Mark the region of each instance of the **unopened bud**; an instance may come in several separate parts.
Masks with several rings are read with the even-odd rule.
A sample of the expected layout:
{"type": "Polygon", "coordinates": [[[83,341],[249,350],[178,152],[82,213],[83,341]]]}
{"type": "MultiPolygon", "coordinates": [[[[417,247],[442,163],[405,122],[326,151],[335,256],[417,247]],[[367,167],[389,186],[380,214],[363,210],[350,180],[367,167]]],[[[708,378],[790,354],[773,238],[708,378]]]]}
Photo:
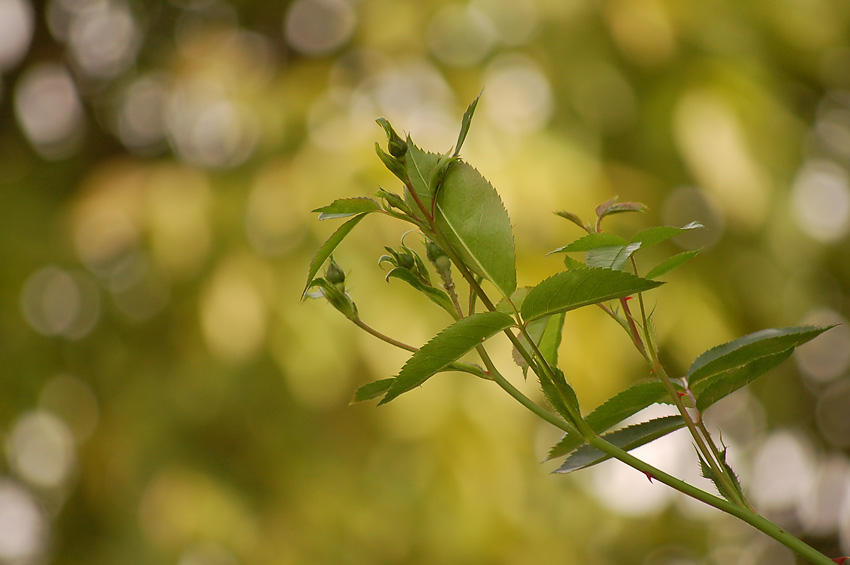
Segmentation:
{"type": "Polygon", "coordinates": [[[392,156],[400,159],[406,154],[408,147],[406,142],[400,138],[396,137],[388,142],[388,148],[389,152],[392,156]]]}
{"type": "Polygon", "coordinates": [[[398,253],[398,266],[407,269],[412,270],[415,266],[415,262],[414,258],[410,255],[405,253],[398,253]]]}
{"type": "Polygon", "coordinates": [[[328,282],[332,284],[341,290],[344,290],[345,274],[341,267],[331,258],[326,271],[325,278],[328,282]]]}
{"type": "Polygon", "coordinates": [[[380,118],[375,121],[385,130],[388,141],[388,152],[394,157],[400,159],[406,154],[408,148],[407,144],[394,130],[387,120],[383,118],[380,118]]]}
{"type": "Polygon", "coordinates": [[[426,244],[426,256],[433,265],[434,265],[438,272],[443,272],[451,268],[451,262],[449,258],[439,246],[430,240],[426,244]]]}
{"type": "Polygon", "coordinates": [[[426,243],[426,256],[429,261],[435,263],[438,257],[445,256],[445,252],[435,243],[429,240],[426,243]]]}

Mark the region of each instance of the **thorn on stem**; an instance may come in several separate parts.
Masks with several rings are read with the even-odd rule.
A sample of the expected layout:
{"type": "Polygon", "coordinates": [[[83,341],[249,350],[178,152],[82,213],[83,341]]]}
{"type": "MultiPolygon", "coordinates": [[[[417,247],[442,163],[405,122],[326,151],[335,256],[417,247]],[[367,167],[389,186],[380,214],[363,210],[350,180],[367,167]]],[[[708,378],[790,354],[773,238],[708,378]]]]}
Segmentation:
{"type": "Polygon", "coordinates": [[[833,558],[832,560],[840,565],[845,563],[850,557],[840,557],[836,558],[833,558]]]}
{"type": "Polygon", "coordinates": [[[653,479],[653,475],[652,474],[648,472],[644,472],[645,476],[646,476],[650,483],[652,483],[653,479]]]}

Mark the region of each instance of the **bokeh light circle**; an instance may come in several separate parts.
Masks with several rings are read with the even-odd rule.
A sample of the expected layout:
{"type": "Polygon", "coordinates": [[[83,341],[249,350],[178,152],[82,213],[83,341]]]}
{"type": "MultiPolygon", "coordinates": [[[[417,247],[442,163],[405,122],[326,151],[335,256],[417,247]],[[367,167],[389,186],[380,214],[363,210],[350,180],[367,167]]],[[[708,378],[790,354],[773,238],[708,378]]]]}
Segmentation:
{"type": "Polygon", "coordinates": [[[828,386],[819,394],[816,409],[816,420],[819,431],[829,444],[838,449],[845,449],[850,448],[850,411],[848,407],[850,403],[850,379],[841,379],[828,386]]]}
{"type": "Polygon", "coordinates": [[[21,294],[21,305],[25,318],[32,328],[47,336],[62,336],[73,339],[79,339],[88,334],[97,322],[100,312],[100,301],[99,292],[95,284],[86,277],[78,273],[70,273],[55,266],[47,266],[34,273],[27,279],[21,294]]]}
{"type": "Polygon", "coordinates": [[[75,83],[66,69],[60,65],[49,63],[44,63],[28,68],[18,81],[15,94],[15,112],[19,125],[30,142],[44,158],[55,159],[66,157],[75,151],[79,144],[81,131],[83,124],[83,111],[75,83]]]}
{"type": "Polygon", "coordinates": [[[6,442],[6,452],[11,466],[22,479],[37,488],[54,489],[61,487],[70,479],[76,465],[75,439],[67,425],[56,416],[46,411],[35,411],[24,414],[16,421],[6,442]]]}
{"type": "Polygon", "coordinates": [[[126,5],[113,1],[96,2],[86,9],[78,11],[71,20],[69,31],[69,45],[74,60],[85,73],[93,77],[102,78],[111,77],[123,71],[134,63],[139,41],[137,25],[132,13],[126,5]]]}
{"type": "Polygon", "coordinates": [[[816,467],[816,463],[810,444],[790,430],[776,430],[768,435],[764,442],[756,450],[753,462],[749,490],[754,503],[765,511],[794,511],[805,496],[810,491],[816,467]]]}
{"type": "Polygon", "coordinates": [[[829,161],[815,160],[804,163],[794,179],[791,195],[791,206],[794,219],[799,227],[811,238],[824,243],[834,242],[843,238],[850,230],[850,180],[846,171],[838,165],[829,161]]]}
{"type": "Polygon", "coordinates": [[[440,10],[433,18],[428,28],[426,39],[429,48],[436,58],[448,65],[458,67],[470,67],[479,63],[487,56],[494,46],[496,38],[496,33],[492,22],[480,11],[470,6],[455,4],[451,4],[440,10]]]}
{"type": "Polygon", "coordinates": [[[318,56],[331,53],[343,45],[351,38],[356,26],[356,14],[350,3],[345,0],[297,0],[289,6],[284,23],[284,32],[288,43],[296,50],[306,55],[318,56]]]}
{"type": "Polygon", "coordinates": [[[836,311],[825,307],[812,310],[803,317],[802,324],[826,326],[834,325],[834,327],[816,339],[797,348],[793,355],[798,367],[805,377],[813,381],[822,383],[832,381],[844,374],[850,364],[850,325],[846,319],[836,311]]]}
{"type": "Polygon", "coordinates": [[[495,125],[509,133],[518,134],[533,133],[546,125],[551,117],[554,109],[554,100],[549,80],[538,64],[532,58],[519,54],[506,54],[497,58],[489,64],[486,70],[485,87],[487,94],[482,101],[482,110],[495,125]]]}
{"type": "Polygon", "coordinates": [[[48,533],[48,525],[42,510],[32,494],[21,486],[7,479],[0,478],[0,562],[11,564],[27,564],[32,563],[44,552],[48,533]]]}
{"type": "Polygon", "coordinates": [[[32,7],[27,0],[0,0],[0,72],[14,67],[25,57],[31,41],[34,29],[34,16],[32,7]]]}

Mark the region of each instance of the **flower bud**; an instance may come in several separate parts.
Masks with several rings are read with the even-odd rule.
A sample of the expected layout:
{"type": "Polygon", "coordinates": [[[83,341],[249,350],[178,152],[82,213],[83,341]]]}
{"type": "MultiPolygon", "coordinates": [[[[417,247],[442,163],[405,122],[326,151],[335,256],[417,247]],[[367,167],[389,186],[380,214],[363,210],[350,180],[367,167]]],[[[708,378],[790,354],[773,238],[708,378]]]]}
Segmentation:
{"type": "Polygon", "coordinates": [[[415,266],[415,262],[414,257],[406,253],[398,253],[398,266],[406,269],[413,270],[415,266]]]}
{"type": "Polygon", "coordinates": [[[431,240],[427,240],[426,245],[426,256],[428,260],[432,263],[436,261],[437,257],[445,255],[444,251],[435,243],[431,240]]]}
{"type": "Polygon", "coordinates": [[[385,131],[388,141],[388,152],[394,157],[398,159],[402,158],[406,153],[408,148],[407,144],[394,130],[387,120],[383,118],[378,118],[377,122],[385,131]]]}
{"type": "Polygon", "coordinates": [[[389,152],[392,156],[400,159],[406,154],[408,146],[406,142],[398,137],[396,137],[388,142],[388,148],[389,152]]]}
{"type": "Polygon", "coordinates": [[[449,269],[451,265],[451,261],[442,249],[435,243],[429,240],[426,244],[426,256],[430,262],[434,265],[438,272],[443,272],[449,269]]]}
{"type": "Polygon", "coordinates": [[[345,274],[339,265],[331,258],[326,271],[325,278],[328,282],[332,284],[341,290],[344,290],[345,274]]]}

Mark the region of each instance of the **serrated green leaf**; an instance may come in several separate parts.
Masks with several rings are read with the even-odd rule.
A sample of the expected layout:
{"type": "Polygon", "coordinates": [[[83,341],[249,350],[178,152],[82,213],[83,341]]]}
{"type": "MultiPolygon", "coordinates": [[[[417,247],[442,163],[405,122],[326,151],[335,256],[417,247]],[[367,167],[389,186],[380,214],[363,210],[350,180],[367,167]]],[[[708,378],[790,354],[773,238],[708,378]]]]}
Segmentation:
{"type": "Polygon", "coordinates": [[[311,262],[304,291],[302,293],[302,300],[304,295],[320,269],[324,263],[337,247],[351,231],[369,212],[364,212],[355,216],[340,226],[325,242],[316,253],[311,262]]]}
{"type": "Polygon", "coordinates": [[[319,220],[333,219],[347,217],[363,213],[368,213],[381,210],[380,205],[375,201],[366,197],[357,197],[336,200],[329,205],[313,210],[312,213],[319,213],[319,220]]]}
{"type": "Polygon", "coordinates": [[[718,373],[702,379],[690,387],[696,398],[696,406],[698,410],[702,411],[721,399],[755,380],[767,372],[781,364],[793,354],[795,348],[791,347],[787,350],[757,358],[741,366],[718,373]]]}
{"type": "MultiPolygon", "coordinates": [[[[585,419],[588,424],[597,434],[601,434],[628,418],[655,403],[668,403],[672,402],[663,384],[657,380],[639,382],[622,391],[592,411],[585,419]]],[[[581,436],[573,434],[567,434],[549,451],[548,460],[567,455],[585,443],[581,436]]]]}
{"type": "Polygon", "coordinates": [[[463,116],[461,128],[457,142],[453,154],[456,158],[460,153],[461,148],[468,133],[474,113],[482,93],[480,93],[468,107],[463,116]]]}
{"type": "Polygon", "coordinates": [[[697,453],[700,463],[701,475],[712,482],[723,497],[730,501],[744,498],[743,491],[738,477],[726,460],[726,448],[720,452],[720,462],[726,470],[728,475],[733,482],[733,488],[738,492],[734,493],[729,492],[724,482],[719,479],[701,453],[697,449],[697,453]]]}
{"type": "Polygon", "coordinates": [[[802,326],[774,329],[770,329],[759,331],[715,347],[700,355],[689,368],[687,375],[689,385],[693,388],[701,381],[735,368],[743,366],[762,357],[774,355],[796,347],[813,339],[833,326],[824,327],[812,326],[802,326]]]}
{"type": "Polygon", "coordinates": [[[585,252],[601,247],[626,245],[628,242],[621,237],[610,233],[593,233],[582,237],[563,247],[550,251],[547,255],[556,253],[585,252]]]}
{"type": "Polygon", "coordinates": [[[587,265],[584,263],[575,259],[569,255],[564,255],[564,260],[565,266],[568,270],[581,269],[587,268],[587,265]]]}
{"type": "MultiPolygon", "coordinates": [[[[431,210],[431,203],[430,180],[441,159],[441,155],[424,151],[415,145],[409,137],[407,138],[408,150],[405,157],[405,173],[410,181],[410,185],[427,212],[431,210]]],[[[412,210],[415,217],[425,220],[425,216],[416,201],[411,194],[409,188],[405,187],[404,196],[405,200],[412,210]]]]}
{"type": "MultiPolygon", "coordinates": [[[[554,378],[558,380],[557,384],[545,376],[538,378],[544,395],[552,406],[564,419],[564,420],[572,425],[573,421],[573,417],[568,407],[567,402],[573,408],[576,414],[580,413],[577,398],[573,389],[566,381],[563,373],[560,369],[554,368],[554,378]],[[565,398],[558,392],[559,388],[565,392],[568,398],[565,398]]],[[[578,435],[578,431],[574,430],[573,435],[578,435]]]]}
{"type": "Polygon", "coordinates": [[[401,267],[393,268],[386,276],[386,279],[396,278],[405,282],[417,290],[423,293],[426,297],[449,313],[453,317],[457,316],[450,298],[446,292],[430,286],[425,285],[421,279],[420,279],[409,270],[401,267]]]}
{"type": "Polygon", "coordinates": [[[503,296],[510,296],[516,288],[515,254],[513,236],[509,216],[496,191],[478,171],[464,162],[457,162],[450,169],[437,196],[435,220],[438,228],[461,259],[472,271],[493,283],[503,296]]]}
{"type": "Polygon", "coordinates": [[[388,378],[371,382],[358,388],[350,404],[370,400],[377,398],[385,393],[389,388],[395,379],[393,378],[388,378]]]}
{"type": "Polygon", "coordinates": [[[524,320],[529,321],[547,315],[567,311],[581,307],[631,295],[657,287],[663,283],[643,279],[627,272],[596,268],[589,268],[562,272],[544,280],[529,292],[523,303],[521,311],[524,320]]]}
{"type": "Polygon", "coordinates": [[[667,240],[687,231],[695,229],[700,229],[704,227],[698,222],[692,222],[682,227],[666,226],[661,226],[651,227],[640,231],[632,237],[631,242],[639,242],[643,244],[642,247],[645,248],[652,246],[667,240]]]}
{"type": "Polygon", "coordinates": [[[484,312],[471,315],[452,324],[428,342],[409,359],[379,404],[385,404],[398,396],[419,386],[432,376],[497,333],[516,323],[511,316],[500,312],[484,312]]]}
{"type": "Polygon", "coordinates": [[[655,266],[645,277],[648,279],[655,279],[679,267],[700,253],[700,250],[693,250],[680,253],[670,257],[655,266]]]}
{"type": "Polygon", "coordinates": [[[510,299],[504,298],[496,304],[496,309],[499,311],[510,314],[514,314],[514,307],[520,309],[523,301],[532,287],[528,286],[522,286],[524,287],[519,287],[511,294],[510,299]]]}
{"type": "MultiPolygon", "coordinates": [[[[685,426],[681,416],[675,415],[654,419],[603,435],[602,438],[625,451],[629,451],[658,439],[685,426]]],[[[560,473],[567,473],[590,467],[609,459],[611,456],[589,445],[583,445],[570,455],[555,472],[560,473]]]]}
{"type": "Polygon", "coordinates": [[[585,259],[587,266],[592,267],[616,270],[623,270],[630,256],[641,247],[641,243],[637,242],[622,246],[608,246],[596,248],[591,250],[586,253],[585,259]]]}

